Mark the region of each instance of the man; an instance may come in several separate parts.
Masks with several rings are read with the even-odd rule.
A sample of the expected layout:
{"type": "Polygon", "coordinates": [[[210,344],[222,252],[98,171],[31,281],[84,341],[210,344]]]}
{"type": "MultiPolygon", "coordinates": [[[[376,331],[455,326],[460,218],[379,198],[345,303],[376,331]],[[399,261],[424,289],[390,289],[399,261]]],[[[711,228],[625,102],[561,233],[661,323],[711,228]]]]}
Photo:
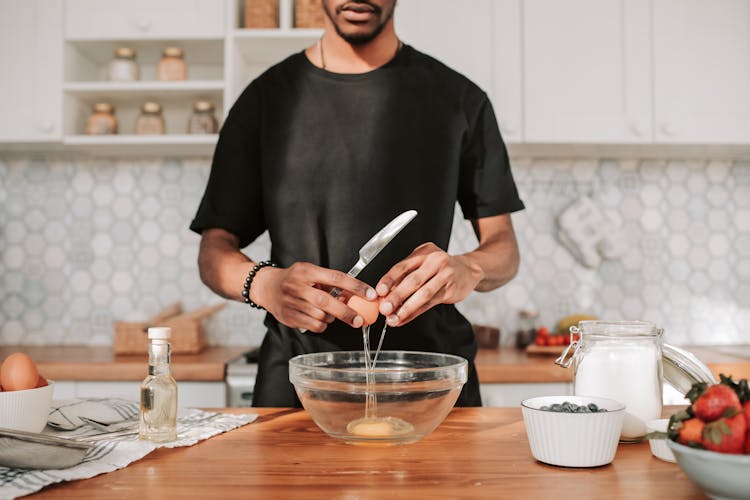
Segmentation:
{"type": "MultiPolygon", "coordinates": [[[[519,256],[509,213],[523,209],[488,97],[468,79],[402,42],[397,38],[392,21],[396,0],[322,0],[326,16],[324,34],[316,44],[270,68],[247,87],[232,108],[221,131],[206,192],[191,227],[202,234],[199,259],[200,276],[206,285],[222,296],[267,309],[267,333],[262,344],[254,401],[255,406],[300,406],[288,379],[288,360],[295,355],[310,352],[362,349],[361,316],[328,293],[333,287],[372,300],[378,298],[388,329],[383,348],[453,353],[469,359],[469,379],[458,400],[459,405],[482,405],[473,361],[477,348],[470,324],[453,306],[474,290],[485,291],[500,287],[516,274],[519,256]],[[419,214],[356,279],[344,274],[357,259],[357,250],[394,216],[411,208],[419,214]],[[480,240],[476,250],[462,255],[446,254],[456,199],[480,240]],[[239,251],[268,229],[274,266],[252,261],[239,251]]],[[[379,333],[383,323],[376,323],[371,331],[379,333]]]]}

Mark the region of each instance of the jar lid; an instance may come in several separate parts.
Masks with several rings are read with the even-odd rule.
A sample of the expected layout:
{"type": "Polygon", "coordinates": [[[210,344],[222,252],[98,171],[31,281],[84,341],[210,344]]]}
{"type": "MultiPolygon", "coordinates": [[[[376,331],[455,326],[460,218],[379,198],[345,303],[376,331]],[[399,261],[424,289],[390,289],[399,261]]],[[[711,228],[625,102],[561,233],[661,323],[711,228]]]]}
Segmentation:
{"type": "Polygon", "coordinates": [[[208,111],[212,111],[214,110],[214,106],[212,102],[204,100],[199,100],[201,101],[196,101],[193,106],[194,110],[197,111],[201,111],[203,112],[208,111]]]}
{"type": "Polygon", "coordinates": [[[115,50],[115,56],[119,58],[135,59],[136,55],[135,50],[128,47],[120,47],[115,50]]]}
{"type": "Polygon", "coordinates": [[[694,383],[703,382],[710,384],[714,384],[718,382],[710,369],[693,354],[685,350],[665,343],[662,347],[662,354],[663,376],[666,381],[683,395],[689,391],[694,383]]]}
{"type": "Polygon", "coordinates": [[[162,109],[161,105],[155,102],[151,101],[147,101],[142,104],[141,109],[144,113],[160,113],[162,109]]]}
{"type": "Polygon", "coordinates": [[[112,113],[114,112],[114,108],[112,104],[104,102],[96,102],[98,103],[94,103],[92,107],[93,111],[100,113],[112,113]]]}
{"type": "Polygon", "coordinates": [[[165,340],[170,338],[171,334],[171,327],[149,327],[147,333],[149,339],[156,340],[165,340]]]}
{"type": "Polygon", "coordinates": [[[177,47],[167,47],[162,52],[163,56],[168,57],[175,57],[179,58],[183,57],[183,51],[181,48],[177,47]]]}
{"type": "Polygon", "coordinates": [[[519,310],[518,314],[520,318],[535,318],[539,317],[539,311],[535,310],[519,310]]]}

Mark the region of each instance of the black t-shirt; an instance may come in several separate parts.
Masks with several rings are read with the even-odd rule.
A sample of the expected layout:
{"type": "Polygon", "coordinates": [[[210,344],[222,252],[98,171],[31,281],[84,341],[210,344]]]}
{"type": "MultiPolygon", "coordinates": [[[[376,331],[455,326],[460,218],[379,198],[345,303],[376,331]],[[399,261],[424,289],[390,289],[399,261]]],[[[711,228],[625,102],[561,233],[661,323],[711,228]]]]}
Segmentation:
{"type": "MultiPolygon", "coordinates": [[[[467,78],[406,44],[388,64],[364,74],[337,74],[315,67],[302,52],[292,55],[254,80],[235,102],[223,125],[214,156],[208,185],[191,229],[223,228],[239,237],[242,248],[268,229],[272,247],[270,259],[285,267],[301,260],[345,272],[356,262],[359,248],[378,230],[402,211],[415,208],[419,215],[360,273],[360,279],[374,286],[381,276],[423,242],[432,242],[447,251],[456,200],[466,218],[472,219],[513,212],[522,209],[506,152],[488,96],[467,78]]],[[[473,360],[477,348],[469,322],[451,305],[438,305],[401,328],[389,328],[382,348],[454,353],[473,360]]],[[[305,352],[362,349],[362,333],[337,320],[322,334],[303,334],[279,324],[269,313],[265,322],[269,329],[262,350],[285,351],[276,358],[277,377],[284,375],[289,357],[305,352]]],[[[270,362],[261,360],[259,381],[271,376],[270,362]]],[[[383,317],[371,328],[375,341],[383,325],[383,317]]]]}

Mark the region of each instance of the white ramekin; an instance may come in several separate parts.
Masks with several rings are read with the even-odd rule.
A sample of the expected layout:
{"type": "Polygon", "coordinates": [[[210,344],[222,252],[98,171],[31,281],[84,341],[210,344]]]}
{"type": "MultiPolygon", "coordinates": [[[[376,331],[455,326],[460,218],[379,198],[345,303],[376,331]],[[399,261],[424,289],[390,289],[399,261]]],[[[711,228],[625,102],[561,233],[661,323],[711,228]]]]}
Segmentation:
{"type": "Polygon", "coordinates": [[[626,407],[620,402],[606,398],[582,396],[549,396],[527,399],[521,403],[523,417],[533,458],[548,464],[569,467],[594,467],[609,464],[614,458],[618,444],[626,407]],[[566,413],[539,409],[543,406],[549,406],[556,403],[560,404],[566,401],[578,405],[593,403],[608,411],[595,413],[566,413]]]}
{"type": "Polygon", "coordinates": [[[41,432],[46,425],[49,415],[53,394],[54,382],[49,380],[46,386],[38,388],[18,391],[6,391],[0,392],[0,428],[32,432],[41,432]]]}
{"type": "MultiPolygon", "coordinates": [[[[662,439],[649,439],[649,443],[652,454],[656,457],[662,460],[675,463],[676,459],[673,453],[667,444],[667,438],[662,439]]],[[[646,422],[646,427],[648,432],[666,432],[668,427],[669,419],[654,419],[646,422]]]]}

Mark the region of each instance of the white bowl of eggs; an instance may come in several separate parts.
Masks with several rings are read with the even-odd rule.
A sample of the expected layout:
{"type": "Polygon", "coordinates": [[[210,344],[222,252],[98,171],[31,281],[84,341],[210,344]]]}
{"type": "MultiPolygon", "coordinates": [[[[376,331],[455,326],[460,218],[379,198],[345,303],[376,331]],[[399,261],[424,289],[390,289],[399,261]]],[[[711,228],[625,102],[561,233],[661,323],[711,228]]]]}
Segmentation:
{"type": "Polygon", "coordinates": [[[41,432],[47,423],[53,394],[54,383],[39,375],[36,365],[30,357],[23,353],[18,352],[8,356],[0,366],[0,428],[30,432],[41,432]]]}

